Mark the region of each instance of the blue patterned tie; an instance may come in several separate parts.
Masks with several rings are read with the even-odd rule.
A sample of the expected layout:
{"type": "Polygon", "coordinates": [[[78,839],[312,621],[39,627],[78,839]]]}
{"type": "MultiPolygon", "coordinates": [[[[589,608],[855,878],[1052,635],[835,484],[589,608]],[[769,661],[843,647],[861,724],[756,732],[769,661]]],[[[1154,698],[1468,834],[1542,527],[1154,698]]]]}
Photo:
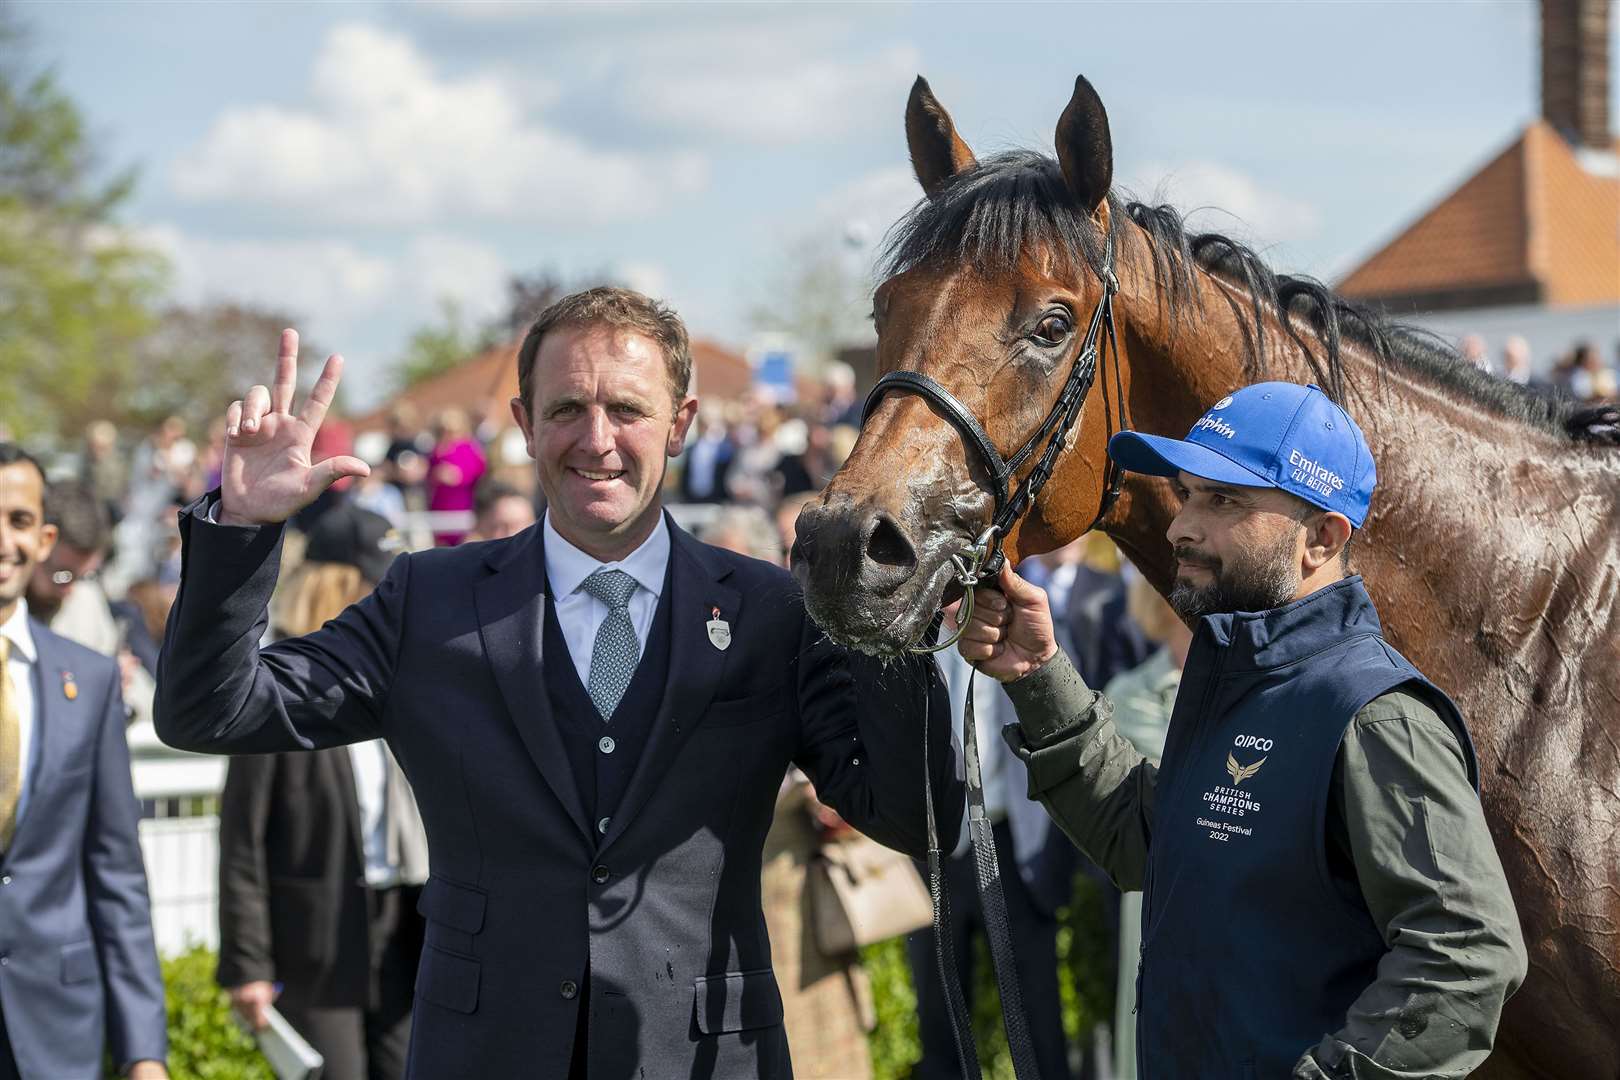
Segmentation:
{"type": "Polygon", "coordinates": [[[608,605],[609,612],[596,633],[588,681],[588,692],[603,721],[610,719],[629,684],[639,660],[639,644],[628,610],[628,601],[637,588],[637,581],[624,571],[603,569],[594,573],[583,582],[584,591],[608,605]]]}

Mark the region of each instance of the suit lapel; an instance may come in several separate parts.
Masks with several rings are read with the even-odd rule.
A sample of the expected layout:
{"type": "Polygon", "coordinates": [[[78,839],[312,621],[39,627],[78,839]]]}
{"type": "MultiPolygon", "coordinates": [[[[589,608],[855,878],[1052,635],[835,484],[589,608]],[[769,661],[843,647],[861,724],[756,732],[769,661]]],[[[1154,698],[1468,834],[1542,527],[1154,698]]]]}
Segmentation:
{"type": "Polygon", "coordinates": [[[588,843],[593,840],[567,754],[551,714],[542,656],[544,605],[544,560],[541,525],[536,524],[522,537],[491,556],[493,572],[475,587],[475,600],[484,648],[515,726],[533,762],[588,843]]]}
{"type": "Polygon", "coordinates": [[[72,755],[75,747],[87,745],[84,736],[88,722],[87,711],[90,698],[79,684],[86,672],[76,671],[53,635],[35,619],[30,626],[37,657],[33,673],[34,707],[33,762],[28,775],[28,805],[19,821],[12,846],[14,850],[31,820],[49,822],[51,817],[47,801],[54,793],[53,780],[73,767],[72,755]],[[80,692],[71,700],[67,698],[65,688],[71,675],[80,692]]]}
{"type": "Polygon", "coordinates": [[[741,594],[721,582],[730,569],[670,520],[671,545],[670,650],[667,688],[647,743],[602,844],[603,851],[618,839],[668,772],[680,748],[700,722],[720,685],[730,650],[722,651],[710,642],[706,626],[718,606],[722,618],[731,623],[735,642],[742,602],[741,594]]]}

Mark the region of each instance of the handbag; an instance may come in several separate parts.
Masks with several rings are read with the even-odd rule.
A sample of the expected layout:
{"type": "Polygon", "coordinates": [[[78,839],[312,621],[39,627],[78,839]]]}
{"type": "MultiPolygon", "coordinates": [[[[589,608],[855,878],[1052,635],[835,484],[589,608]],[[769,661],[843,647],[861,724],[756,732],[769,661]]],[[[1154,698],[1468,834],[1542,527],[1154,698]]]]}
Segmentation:
{"type": "Polygon", "coordinates": [[[858,833],[846,839],[823,844],[808,868],[809,900],[816,944],[824,955],[837,955],[932,925],[932,906],[928,889],[910,858],[858,833]]]}

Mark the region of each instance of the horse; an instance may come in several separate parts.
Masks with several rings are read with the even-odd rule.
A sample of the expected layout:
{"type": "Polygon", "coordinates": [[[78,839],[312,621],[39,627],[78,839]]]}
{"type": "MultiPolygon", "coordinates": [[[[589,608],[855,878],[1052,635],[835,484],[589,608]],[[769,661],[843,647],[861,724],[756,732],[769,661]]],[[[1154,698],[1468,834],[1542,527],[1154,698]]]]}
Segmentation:
{"type": "MultiPolygon", "coordinates": [[[[1056,127],[1056,157],[1016,149],[979,162],[920,76],[907,103],[904,128],[922,199],[888,232],[873,299],[878,371],[924,373],[972,413],[1003,457],[1041,429],[1113,269],[1115,345],[1060,446],[1050,481],[1000,540],[1012,562],[1061,547],[1095,524],[1162,593],[1173,585],[1174,563],[1165,531],[1178,506],[1167,482],[1130,473],[1114,485],[1104,445],[1122,427],[1182,438],[1211,402],[1261,377],[1318,384],[1360,422],[1381,474],[1370,515],[1351,547],[1391,642],[1452,696],[1469,722],[1481,765],[1481,798],[1522,919],[1531,973],[1505,1010],[1493,1055],[1479,1077],[1620,1076],[1620,455],[1614,413],[1583,412],[1474,369],[1436,338],[1390,322],[1312,279],[1275,274],[1251,248],[1219,233],[1192,233],[1172,208],[1135,202],[1112,190],[1111,132],[1101,98],[1082,76],[1056,127]]],[[[873,401],[849,459],[799,519],[794,561],[810,614],[833,640],[870,653],[895,657],[925,635],[942,605],[959,596],[957,561],[978,542],[998,507],[993,477],[936,398],[890,392],[873,401]]]]}

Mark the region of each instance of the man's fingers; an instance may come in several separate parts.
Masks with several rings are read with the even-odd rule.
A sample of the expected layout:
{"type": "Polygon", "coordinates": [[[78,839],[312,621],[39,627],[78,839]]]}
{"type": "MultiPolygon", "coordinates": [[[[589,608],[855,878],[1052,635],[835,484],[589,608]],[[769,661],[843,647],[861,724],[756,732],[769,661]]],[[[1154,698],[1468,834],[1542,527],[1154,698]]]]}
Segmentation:
{"type": "Polygon", "coordinates": [[[1008,601],[999,588],[988,586],[976,587],[974,597],[975,609],[980,611],[1000,613],[1005,611],[1008,606],[1008,601]]]}
{"type": "Polygon", "coordinates": [[[270,395],[268,390],[263,384],[252,386],[244,397],[240,429],[245,434],[252,434],[258,431],[262,418],[268,413],[270,405],[270,395]]]}
{"type": "Polygon", "coordinates": [[[1004,564],[997,582],[1006,599],[1016,606],[1026,607],[1044,600],[1045,596],[1044,590],[1038,586],[1027,581],[1013,571],[1009,564],[1004,564]]]}
{"type": "Polygon", "coordinates": [[[298,335],[296,330],[289,328],[282,331],[273,388],[270,397],[270,407],[272,411],[285,414],[290,413],[296,386],[298,335]]]}
{"type": "Polygon", "coordinates": [[[334,399],[341,377],[343,366],[343,358],[337,354],[332,354],[327,359],[322,372],[312,390],[300,415],[300,419],[313,428],[318,428],[323,421],[329,407],[334,399]]]}
{"type": "Polygon", "coordinates": [[[326,459],[314,465],[311,472],[311,483],[315,494],[323,491],[338,480],[347,476],[364,477],[369,475],[370,468],[363,460],[350,456],[338,456],[326,459]]]}
{"type": "Polygon", "coordinates": [[[225,417],[226,431],[227,438],[236,438],[240,432],[240,425],[243,409],[243,403],[241,399],[237,399],[228,406],[225,417]]]}

